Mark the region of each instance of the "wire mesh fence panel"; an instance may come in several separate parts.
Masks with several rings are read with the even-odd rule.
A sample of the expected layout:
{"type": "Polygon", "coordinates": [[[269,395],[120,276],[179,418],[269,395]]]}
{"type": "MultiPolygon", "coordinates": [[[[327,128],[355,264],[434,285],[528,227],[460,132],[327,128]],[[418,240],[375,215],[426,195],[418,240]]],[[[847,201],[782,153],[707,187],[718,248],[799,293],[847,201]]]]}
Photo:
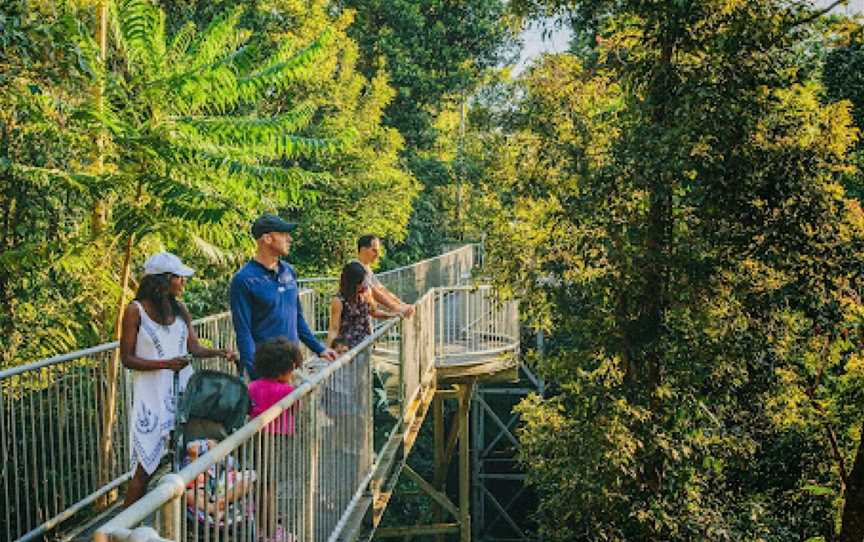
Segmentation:
{"type": "Polygon", "coordinates": [[[436,257],[427,259],[405,267],[375,274],[381,283],[405,302],[412,303],[416,301],[424,294],[433,288],[465,284],[469,281],[474,264],[475,250],[474,245],[466,245],[436,257]]]}
{"type": "Polygon", "coordinates": [[[511,300],[501,299],[494,288],[487,286],[469,287],[457,286],[437,289],[437,306],[433,318],[436,324],[435,335],[435,351],[440,363],[448,364],[471,363],[483,357],[517,351],[519,342],[519,325],[518,302],[511,300]]]}

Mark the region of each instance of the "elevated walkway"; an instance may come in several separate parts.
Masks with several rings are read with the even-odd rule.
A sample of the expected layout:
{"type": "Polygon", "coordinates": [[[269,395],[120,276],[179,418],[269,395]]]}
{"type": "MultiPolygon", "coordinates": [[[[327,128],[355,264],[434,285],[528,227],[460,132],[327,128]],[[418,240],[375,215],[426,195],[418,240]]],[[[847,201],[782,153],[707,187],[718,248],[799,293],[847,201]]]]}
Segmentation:
{"type": "MultiPolygon", "coordinates": [[[[499,301],[491,286],[467,286],[476,255],[474,246],[467,246],[436,258],[379,275],[383,283],[405,299],[417,301],[417,313],[411,318],[380,323],[374,335],[333,364],[307,363],[305,382],[292,394],[180,472],[163,477],[139,503],[104,524],[94,536],[99,540],[253,540],[265,534],[291,533],[294,540],[366,540],[396,536],[459,532],[463,540],[470,539],[468,417],[472,390],[479,379],[513,380],[517,370],[519,327],[517,303],[499,301]],[[187,519],[186,485],[210,469],[226,470],[225,458],[256,472],[255,489],[244,496],[221,495],[235,501],[231,519],[215,517],[222,527],[187,519]],[[431,525],[378,528],[400,474],[411,478],[434,502],[443,520],[431,525]],[[429,410],[435,412],[436,480],[427,483],[406,462],[429,410]],[[441,479],[459,443],[460,492],[457,506],[443,493],[441,479]],[[287,439],[274,439],[264,426],[288,411],[296,418],[296,433],[287,439]],[[447,399],[458,402],[458,422],[445,439],[442,406],[447,399]]],[[[86,516],[117,501],[117,490],[128,478],[128,414],[132,391],[126,372],[116,365],[116,342],[102,346],[0,372],[0,448],[4,467],[1,497],[5,518],[0,514],[0,533],[4,540],[80,539],[86,516]],[[104,404],[116,405],[107,413],[104,404]]],[[[328,301],[334,285],[333,278],[305,281],[304,315],[317,331],[326,330],[328,301]]],[[[194,322],[201,338],[217,347],[231,346],[234,338],[228,313],[194,322]]],[[[198,366],[232,372],[232,364],[217,360],[198,366]]]]}

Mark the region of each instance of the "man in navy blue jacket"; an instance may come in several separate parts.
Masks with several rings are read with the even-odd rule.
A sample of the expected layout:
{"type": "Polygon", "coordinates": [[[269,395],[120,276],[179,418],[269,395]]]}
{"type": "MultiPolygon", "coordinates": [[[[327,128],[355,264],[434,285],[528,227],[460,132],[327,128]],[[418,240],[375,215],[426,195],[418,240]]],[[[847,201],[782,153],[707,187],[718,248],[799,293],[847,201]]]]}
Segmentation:
{"type": "Polygon", "coordinates": [[[280,258],[288,255],[292,239],[290,232],[297,226],[274,215],[265,214],[253,223],[252,232],[257,244],[256,256],[244,265],[232,278],[230,286],[230,302],[240,360],[252,380],[257,378],[253,363],[256,346],[269,339],[281,336],[293,341],[301,341],[319,356],[332,361],[336,358],[335,352],[325,347],[315,336],[304,319],[298,297],[299,289],[295,270],[280,258]]]}

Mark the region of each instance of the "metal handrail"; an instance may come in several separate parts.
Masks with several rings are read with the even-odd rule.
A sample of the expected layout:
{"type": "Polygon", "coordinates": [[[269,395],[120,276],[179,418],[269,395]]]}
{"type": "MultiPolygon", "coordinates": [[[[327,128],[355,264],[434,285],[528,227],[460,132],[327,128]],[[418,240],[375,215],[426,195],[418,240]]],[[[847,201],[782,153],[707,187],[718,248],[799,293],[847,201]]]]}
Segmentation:
{"type": "Polygon", "coordinates": [[[360,352],[365,350],[388,332],[399,320],[392,319],[383,326],[333,363],[324,365],[322,369],[309,378],[288,395],[222,441],[210,451],[176,473],[167,475],[162,478],[155,489],[144,495],[141,499],[99,528],[94,535],[95,542],[110,542],[114,540],[124,540],[123,535],[130,532],[131,528],[182,495],[188,485],[246,442],[254,435],[260,432],[301,400],[308,396],[332,375],[352,362],[360,352]]]}
{"type": "MultiPolygon", "coordinates": [[[[6,505],[0,513],[0,537],[25,542],[43,534],[110,492],[131,477],[125,466],[128,447],[127,410],[131,400],[131,386],[127,380],[127,371],[121,367],[115,425],[110,428],[114,443],[107,459],[95,448],[105,429],[99,425],[98,404],[104,392],[102,369],[116,353],[120,343],[113,341],[89,348],[51,357],[0,371],[0,450],[4,464],[1,468],[0,498],[6,505]],[[110,465],[111,473],[103,482],[96,482],[96,465],[104,461],[110,465]],[[38,481],[38,487],[35,492],[31,486],[38,481]]],[[[438,256],[378,274],[379,279],[392,291],[403,297],[437,286],[450,286],[465,278],[477,256],[477,246],[466,245],[438,256]]],[[[319,335],[327,332],[329,296],[316,289],[304,288],[301,294],[304,313],[312,329],[319,335]]],[[[202,330],[212,328],[212,345],[218,348],[234,346],[229,311],[193,320],[200,337],[208,338],[202,330]]],[[[300,279],[301,285],[309,286],[336,281],[332,278],[300,279]]],[[[223,361],[216,361],[225,370],[233,371],[233,365],[223,361]]]]}
{"type": "MultiPolygon", "coordinates": [[[[410,318],[388,320],[363,341],[333,363],[311,360],[305,367],[319,370],[308,377],[290,394],[221,442],[210,451],[176,473],[164,476],[153,490],[132,506],[98,529],[94,538],[95,542],[131,542],[134,532],[151,540],[190,540],[196,537],[188,532],[188,525],[179,521],[181,500],[191,484],[222,463],[232,454],[238,457],[254,455],[257,446],[268,425],[288,413],[306,413],[305,437],[295,435],[291,438],[300,443],[301,461],[291,463],[288,469],[275,469],[281,473],[259,481],[272,489],[283,483],[303,483],[303,491],[311,494],[309,506],[293,516],[277,514],[282,526],[321,540],[338,540],[378,466],[381,457],[361,462],[361,475],[338,480],[341,494],[349,496],[347,502],[334,511],[337,516],[328,521],[323,518],[328,500],[316,466],[329,464],[325,456],[351,441],[340,441],[329,447],[319,447],[321,426],[316,420],[324,392],[337,376],[353,367],[369,378],[367,384],[371,385],[372,353],[383,343],[391,344],[394,333],[398,331],[398,349],[387,348],[390,352],[399,351],[400,418],[394,423],[404,424],[409,415],[411,405],[419,398],[422,391],[434,385],[437,328],[448,324],[439,318],[436,326],[436,314],[451,310],[481,324],[477,332],[485,334],[491,326],[494,335],[512,339],[512,331],[518,323],[506,318],[515,315],[515,307],[506,303],[497,304],[498,311],[489,311],[488,294],[495,294],[491,287],[455,287],[430,289],[417,303],[415,314],[410,318]],[[143,530],[139,525],[155,513],[159,530],[143,530]],[[320,521],[326,529],[314,536],[314,528],[320,521]],[[493,318],[475,319],[473,312],[478,311],[493,318]],[[307,476],[303,465],[311,465],[312,473],[307,476]],[[458,294],[457,298],[445,294],[458,294]]],[[[372,427],[371,403],[365,403],[361,393],[348,401],[367,405],[362,412],[365,439],[371,438],[372,427]]],[[[285,450],[276,450],[259,468],[268,469],[269,461],[285,463],[285,450]]],[[[335,435],[351,436],[350,430],[337,426],[334,430],[335,435]]],[[[505,347],[511,350],[518,347],[518,338],[505,347]]],[[[257,492],[258,499],[264,499],[268,489],[257,492]]],[[[337,463],[336,473],[346,470],[337,463]]]]}
{"type": "MultiPolygon", "coordinates": [[[[75,351],[70,353],[55,356],[47,358],[31,363],[10,368],[0,371],[0,380],[27,372],[87,357],[92,355],[109,351],[119,347],[119,341],[115,340],[92,347],[75,351]]],[[[198,326],[220,319],[230,314],[230,310],[193,320],[191,325],[198,326]]]]}

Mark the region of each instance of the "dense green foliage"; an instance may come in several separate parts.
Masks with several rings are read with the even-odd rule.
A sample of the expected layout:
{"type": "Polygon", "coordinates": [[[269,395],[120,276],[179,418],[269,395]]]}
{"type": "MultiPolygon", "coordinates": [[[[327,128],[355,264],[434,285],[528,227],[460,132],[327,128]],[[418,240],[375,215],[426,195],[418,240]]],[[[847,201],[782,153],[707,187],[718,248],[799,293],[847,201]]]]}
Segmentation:
{"type": "Polygon", "coordinates": [[[4,226],[0,295],[8,310],[2,314],[3,358],[5,365],[91,345],[110,336],[124,282],[124,270],[131,269],[130,287],[134,288],[138,265],[148,253],[165,247],[178,253],[199,269],[186,300],[197,315],[225,307],[227,277],[252,250],[247,224],[262,211],[279,211],[303,224],[293,259],[307,273],[331,272],[353,253],[356,236],[371,231],[398,241],[404,236],[417,183],[400,165],[401,135],[382,124],[383,111],[394,95],[385,70],[366,78],[356,68],[357,46],[346,34],[352,14],[333,16],[325,2],[289,2],[246,9],[245,3],[162,3],[168,18],[146,0],[136,0],[112,6],[107,63],[101,61],[94,38],[96,8],[92,5],[16,2],[3,4],[4,40],[0,75],[3,79],[0,172],[4,226]]]}
{"type": "MultiPolygon", "coordinates": [[[[547,355],[530,357],[553,391],[521,403],[523,462],[541,502],[536,515],[541,540],[860,540],[864,534],[864,357],[862,172],[864,48],[858,23],[823,18],[804,4],[775,0],[638,1],[634,0],[476,0],[458,3],[393,0],[158,1],[126,0],[112,7],[107,60],[100,59],[94,39],[95,7],[88,3],[12,0],[0,6],[0,305],[0,366],[91,345],[110,336],[121,298],[146,253],[168,247],[200,269],[186,297],[196,315],[225,306],[225,280],[252,249],[247,223],[262,211],[276,211],[301,222],[292,258],[304,274],[331,273],[353,253],[358,234],[376,232],[395,250],[389,263],[403,263],[440,251],[448,241],[487,236],[488,272],[506,292],[519,297],[530,325],[552,332],[547,355]],[[495,68],[514,50],[513,15],[562,14],[577,29],[571,53],[545,57],[516,82],[495,68]]],[[[393,501],[395,524],[432,516],[424,504],[393,501]]],[[[421,446],[413,464],[426,475],[430,464],[421,446]]]]}
{"type": "Polygon", "coordinates": [[[74,169],[87,160],[92,141],[83,134],[66,129],[75,108],[89,89],[86,77],[79,68],[77,46],[68,37],[87,27],[93,21],[66,10],[53,11],[49,6],[33,6],[22,0],[2,4],[2,39],[0,54],[0,207],[2,211],[2,232],[0,236],[0,303],[5,309],[0,314],[0,359],[5,366],[18,356],[36,357],[71,349],[81,340],[93,344],[100,335],[99,307],[89,303],[91,288],[105,286],[99,281],[92,281],[86,270],[77,266],[55,267],[45,262],[56,263],[66,244],[76,239],[79,225],[88,219],[93,195],[74,178],[50,173],[74,169]]]}
{"type": "MultiPolygon", "coordinates": [[[[858,127],[864,127],[864,29],[859,22],[847,21],[838,29],[836,40],[840,43],[826,54],[823,71],[826,99],[833,101],[840,100],[849,100],[853,108],[853,116],[858,127]]],[[[846,178],[845,184],[848,191],[860,199],[864,194],[864,186],[861,175],[851,175],[846,178]]],[[[859,171],[864,169],[864,143],[859,139],[856,152],[856,159],[859,171]]]]}
{"type": "Polygon", "coordinates": [[[825,60],[823,71],[823,78],[828,98],[832,100],[848,99],[852,104],[854,109],[853,114],[857,126],[864,126],[864,28],[856,24],[850,33],[840,45],[828,53],[825,60]]]}
{"type": "MultiPolygon", "coordinates": [[[[249,34],[237,26],[241,11],[228,12],[200,33],[188,25],[169,40],[165,33],[165,15],[148,2],[133,0],[111,6],[112,46],[110,61],[104,63],[87,28],[73,25],[74,12],[51,23],[38,22],[22,5],[18,24],[40,25],[60,44],[46,43],[50,65],[53,46],[63,52],[73,84],[45,78],[46,68],[24,57],[6,73],[15,78],[7,96],[19,104],[3,127],[15,146],[7,145],[4,167],[9,189],[3,198],[12,218],[34,203],[48,223],[46,239],[19,234],[3,254],[6,295],[15,294],[31,311],[12,312],[7,330],[20,329],[22,325],[45,329],[46,339],[17,352],[14,333],[4,333],[6,361],[72,346],[82,337],[102,336],[115,317],[135,248],[186,247],[185,254],[219,258],[218,245],[232,246],[252,214],[301,200],[301,188],[313,176],[302,168],[275,160],[296,161],[334,147],[332,140],[295,136],[291,131],[306,128],[315,110],[304,102],[279,115],[261,116],[252,111],[259,97],[308,71],[327,35],[303,48],[289,42],[273,54],[262,55],[242,46],[249,34]],[[20,295],[28,285],[39,296],[54,294],[52,286],[65,272],[78,278],[82,287],[59,293],[59,307],[38,296],[39,305],[29,306],[30,296],[20,295]],[[23,186],[61,188],[46,198],[50,206],[32,200],[23,186]],[[61,326],[44,327],[39,320],[20,319],[57,310],[61,326]],[[80,218],[92,214],[91,220],[69,222],[62,215],[68,212],[80,218]],[[69,293],[78,294],[71,306],[61,302],[69,293]]],[[[40,225],[11,223],[15,228],[40,225]]],[[[21,48],[30,46],[24,33],[21,48]]]]}
{"type": "MultiPolygon", "coordinates": [[[[327,176],[313,186],[317,198],[289,206],[286,212],[301,224],[293,259],[307,273],[333,273],[356,249],[354,242],[359,235],[372,232],[392,241],[402,241],[418,187],[416,181],[401,165],[398,154],[404,149],[404,142],[397,130],[386,126],[382,116],[395,95],[387,69],[376,68],[361,71],[358,66],[362,59],[357,43],[349,35],[354,23],[353,12],[347,11],[334,15],[327,1],[301,2],[285,0],[277,2],[260,2],[247,12],[245,24],[257,30],[255,39],[262,49],[278,48],[284,40],[308,40],[328,28],[332,39],[329,48],[316,64],[316,69],[301,81],[268,98],[266,109],[280,110],[299,100],[314,104],[326,119],[322,126],[329,130],[353,135],[337,154],[317,160],[314,166],[327,176]]],[[[163,0],[162,5],[179,20],[190,18],[200,24],[215,13],[249,3],[236,1],[224,1],[219,3],[163,0]]]]}
{"type": "Polygon", "coordinates": [[[485,69],[497,66],[508,51],[507,46],[512,40],[512,32],[508,25],[506,4],[499,0],[474,0],[466,2],[445,2],[438,0],[343,0],[342,7],[356,10],[356,22],[349,31],[361,48],[364,57],[363,68],[366,73],[374,72],[383,59],[390,73],[397,95],[387,111],[387,122],[400,130],[412,148],[427,149],[435,145],[438,138],[435,123],[437,112],[442,110],[442,99],[474,90],[485,69]]]}
{"type": "Polygon", "coordinates": [[[458,117],[461,107],[485,80],[489,71],[512,59],[517,49],[515,21],[503,0],[472,0],[464,2],[443,2],[439,0],[345,0],[337,3],[342,8],[356,11],[355,22],[348,31],[360,47],[360,68],[368,76],[384,66],[389,73],[396,95],[385,110],[384,123],[397,129],[408,143],[402,154],[406,166],[421,183],[423,190],[414,207],[406,239],[401,243],[388,242],[391,261],[403,264],[441,252],[449,241],[462,239],[465,209],[458,218],[455,209],[466,200],[457,196],[457,185],[466,175],[462,156],[457,148],[460,138],[458,117]]]}
{"type": "Polygon", "coordinates": [[[860,454],[864,375],[859,358],[864,217],[858,201],[845,196],[842,180],[855,173],[850,155],[858,137],[849,102],[822,103],[823,88],[797,56],[813,16],[806,9],[771,0],[718,2],[566,2],[575,21],[596,32],[598,45],[586,64],[573,55],[550,56],[518,84],[518,109],[504,121],[505,131],[487,135],[496,157],[489,166],[485,217],[492,265],[503,287],[512,289],[537,324],[552,331],[555,342],[537,367],[556,387],[548,398],[534,398],[522,404],[524,463],[542,500],[538,515],[544,540],[834,540],[842,522],[842,540],[861,540],[851,531],[863,472],[852,464],[860,454]]]}

